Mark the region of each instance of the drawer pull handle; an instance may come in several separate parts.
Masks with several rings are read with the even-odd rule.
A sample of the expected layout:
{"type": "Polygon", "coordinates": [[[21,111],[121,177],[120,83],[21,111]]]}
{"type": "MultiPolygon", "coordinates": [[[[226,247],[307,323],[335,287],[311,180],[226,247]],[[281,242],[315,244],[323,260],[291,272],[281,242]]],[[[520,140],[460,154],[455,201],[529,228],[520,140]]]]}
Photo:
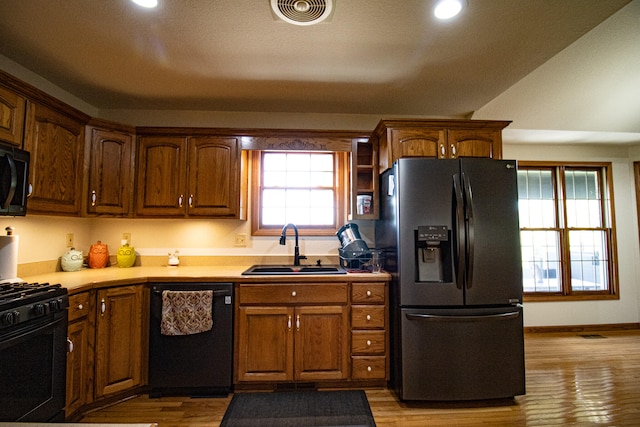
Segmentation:
{"type": "Polygon", "coordinates": [[[372,371],[372,367],[370,366],[368,366],[367,369],[368,372],[371,372],[372,371]]]}
{"type": "Polygon", "coordinates": [[[297,315],[296,318],[296,330],[299,331],[300,329],[300,315],[297,315]]]}
{"type": "Polygon", "coordinates": [[[297,296],[297,292],[296,291],[292,291],[291,294],[292,297],[296,297],[297,296]]]}
{"type": "Polygon", "coordinates": [[[367,340],[366,344],[368,345],[366,346],[371,346],[372,343],[371,340],[367,340]]]}
{"type": "Polygon", "coordinates": [[[74,350],[74,345],[72,340],[67,337],[67,339],[68,353],[72,353],[74,350]]]}
{"type": "Polygon", "coordinates": [[[292,326],[292,318],[290,314],[288,317],[287,326],[288,330],[291,330],[292,326]]]}
{"type": "Polygon", "coordinates": [[[371,315],[368,314],[366,317],[366,320],[369,321],[371,320],[371,315]]]}
{"type": "Polygon", "coordinates": [[[371,297],[372,296],[372,292],[369,290],[367,290],[366,293],[367,297],[371,297]]]}

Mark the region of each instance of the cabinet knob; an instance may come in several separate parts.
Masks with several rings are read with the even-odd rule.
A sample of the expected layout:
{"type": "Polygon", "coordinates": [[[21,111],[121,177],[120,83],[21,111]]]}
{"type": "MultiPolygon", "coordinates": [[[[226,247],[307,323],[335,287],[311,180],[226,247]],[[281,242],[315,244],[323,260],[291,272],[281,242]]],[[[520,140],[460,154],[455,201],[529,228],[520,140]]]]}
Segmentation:
{"type": "Polygon", "coordinates": [[[291,294],[292,297],[296,297],[297,296],[297,292],[296,291],[292,291],[291,294]]]}
{"type": "Polygon", "coordinates": [[[372,343],[371,340],[367,340],[366,344],[368,345],[366,346],[371,346],[372,343]]]}
{"type": "Polygon", "coordinates": [[[83,304],[78,304],[77,309],[79,310],[83,310],[84,308],[83,304]]]}
{"type": "Polygon", "coordinates": [[[371,315],[367,314],[366,316],[366,320],[369,321],[371,320],[371,315]]]}
{"type": "Polygon", "coordinates": [[[373,296],[372,295],[372,292],[369,290],[366,291],[366,296],[369,297],[373,296]]]}
{"type": "Polygon", "coordinates": [[[367,366],[367,371],[370,372],[372,371],[372,367],[371,366],[367,366]]]}

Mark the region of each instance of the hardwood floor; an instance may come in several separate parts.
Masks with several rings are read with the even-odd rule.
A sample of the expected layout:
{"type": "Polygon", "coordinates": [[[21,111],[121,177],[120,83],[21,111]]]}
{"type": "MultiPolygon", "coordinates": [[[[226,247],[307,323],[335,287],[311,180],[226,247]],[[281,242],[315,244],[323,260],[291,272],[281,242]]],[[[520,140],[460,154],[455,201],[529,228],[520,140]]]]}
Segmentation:
{"type": "MultiPolygon", "coordinates": [[[[378,427],[407,426],[562,426],[568,425],[585,426],[640,426],[640,330],[589,333],[547,333],[527,334],[525,340],[527,394],[508,400],[460,403],[399,402],[391,391],[384,389],[365,390],[378,427]]],[[[218,426],[231,398],[170,398],[150,399],[145,395],[87,414],[81,422],[122,423],[158,422],[159,427],[218,426]]]]}

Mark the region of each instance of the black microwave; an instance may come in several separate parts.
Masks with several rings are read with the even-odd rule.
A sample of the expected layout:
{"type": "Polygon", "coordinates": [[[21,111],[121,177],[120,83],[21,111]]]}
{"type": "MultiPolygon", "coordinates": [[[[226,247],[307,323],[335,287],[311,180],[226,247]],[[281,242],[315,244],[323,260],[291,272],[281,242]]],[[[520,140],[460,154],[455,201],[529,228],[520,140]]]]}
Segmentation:
{"type": "Polygon", "coordinates": [[[26,215],[27,207],[27,198],[29,194],[29,188],[28,181],[29,171],[30,153],[12,146],[0,144],[0,215],[9,216],[22,216],[26,215]]]}

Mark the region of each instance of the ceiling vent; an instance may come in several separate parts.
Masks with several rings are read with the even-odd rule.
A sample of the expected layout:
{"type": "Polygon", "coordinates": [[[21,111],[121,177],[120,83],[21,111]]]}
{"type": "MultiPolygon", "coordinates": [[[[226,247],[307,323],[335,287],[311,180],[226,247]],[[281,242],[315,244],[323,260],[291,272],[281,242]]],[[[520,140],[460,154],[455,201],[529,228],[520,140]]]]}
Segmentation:
{"type": "Polygon", "coordinates": [[[300,26],[307,26],[316,24],[325,21],[333,12],[335,0],[270,0],[272,10],[277,18],[288,23],[300,26]]]}

